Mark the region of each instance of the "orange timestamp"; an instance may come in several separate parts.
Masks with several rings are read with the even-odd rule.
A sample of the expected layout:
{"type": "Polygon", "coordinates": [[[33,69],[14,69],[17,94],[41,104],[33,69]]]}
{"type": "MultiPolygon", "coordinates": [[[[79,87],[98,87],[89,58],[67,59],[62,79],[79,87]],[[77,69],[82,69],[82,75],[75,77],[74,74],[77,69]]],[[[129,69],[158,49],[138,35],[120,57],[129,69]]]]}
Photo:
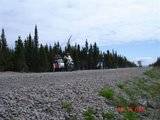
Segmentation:
{"type": "Polygon", "coordinates": [[[124,107],[120,106],[116,108],[116,111],[120,113],[125,112],[135,112],[140,113],[145,112],[145,107],[141,106],[136,106],[124,107]]]}

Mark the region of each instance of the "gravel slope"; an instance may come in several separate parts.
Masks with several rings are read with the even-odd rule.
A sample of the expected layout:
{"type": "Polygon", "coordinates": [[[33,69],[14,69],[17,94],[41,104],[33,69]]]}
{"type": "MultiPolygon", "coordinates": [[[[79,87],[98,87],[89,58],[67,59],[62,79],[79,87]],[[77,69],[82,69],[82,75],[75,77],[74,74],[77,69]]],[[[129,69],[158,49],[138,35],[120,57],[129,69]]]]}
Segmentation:
{"type": "Polygon", "coordinates": [[[126,68],[124,69],[98,70],[82,71],[67,72],[47,73],[16,73],[12,72],[0,73],[0,119],[11,120],[31,120],[29,119],[36,120],[44,120],[48,119],[53,120],[63,120],[70,119],[76,116],[80,120],[84,119],[82,114],[86,107],[94,107],[98,113],[97,119],[102,119],[100,113],[108,108],[109,106],[102,97],[98,96],[98,91],[104,86],[108,84],[114,86],[115,82],[122,80],[128,80],[134,77],[142,75],[145,69],[141,68],[126,68]],[[67,101],[71,102],[72,106],[72,111],[68,112],[62,108],[62,101],[67,101]]]}

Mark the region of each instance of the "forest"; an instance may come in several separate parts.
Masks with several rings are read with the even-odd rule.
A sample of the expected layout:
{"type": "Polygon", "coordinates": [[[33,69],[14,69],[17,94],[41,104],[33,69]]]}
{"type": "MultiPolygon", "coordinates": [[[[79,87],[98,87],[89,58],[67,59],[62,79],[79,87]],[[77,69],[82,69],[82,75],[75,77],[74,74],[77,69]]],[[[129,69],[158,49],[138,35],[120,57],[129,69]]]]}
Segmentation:
{"type": "Polygon", "coordinates": [[[4,29],[3,28],[1,33],[0,40],[0,71],[6,71],[27,72],[48,72],[52,71],[52,66],[55,55],[60,54],[58,55],[63,56],[67,53],[70,53],[72,58],[74,62],[75,70],[82,70],[96,69],[96,66],[99,61],[102,61],[104,64],[104,69],[117,68],[132,67],[136,67],[136,64],[127,60],[127,58],[121,55],[117,54],[117,52],[113,50],[111,51],[107,50],[104,52],[100,51],[99,47],[98,47],[97,43],[89,44],[87,40],[83,41],[86,43],[85,44],[84,46],[80,46],[80,44],[75,43],[75,45],[70,45],[70,40],[66,41],[67,44],[66,44],[64,48],[63,49],[59,42],[54,42],[53,46],[49,45],[43,45],[39,43],[39,40],[38,29],[36,25],[34,31],[34,35],[33,37],[30,33],[26,38],[27,39],[22,40],[21,36],[18,36],[17,40],[15,41],[15,45],[14,49],[12,49],[8,46],[6,37],[4,29]]]}

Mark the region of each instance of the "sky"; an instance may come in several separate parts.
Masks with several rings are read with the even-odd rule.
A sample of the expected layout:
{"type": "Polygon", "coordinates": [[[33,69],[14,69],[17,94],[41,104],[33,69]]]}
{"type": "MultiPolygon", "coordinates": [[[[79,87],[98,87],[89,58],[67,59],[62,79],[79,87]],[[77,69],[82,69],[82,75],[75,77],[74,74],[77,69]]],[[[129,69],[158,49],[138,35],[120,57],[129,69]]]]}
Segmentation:
{"type": "Polygon", "coordinates": [[[116,0],[40,0],[0,0],[0,28],[4,28],[6,33],[7,39],[9,46],[13,47],[15,41],[20,34],[24,40],[29,33],[33,34],[34,26],[37,25],[40,39],[40,43],[45,44],[49,44],[53,45],[54,42],[59,41],[63,47],[66,42],[68,38],[72,35],[71,43],[74,44],[74,43],[83,44],[86,39],[91,43],[97,42],[97,43],[101,50],[106,51],[107,49],[112,50],[112,49],[116,50],[120,54],[126,56],[129,60],[133,61],[142,60],[144,65],[150,64],[155,61],[158,56],[160,56],[160,11],[160,0],[122,0],[124,1],[116,0]]]}

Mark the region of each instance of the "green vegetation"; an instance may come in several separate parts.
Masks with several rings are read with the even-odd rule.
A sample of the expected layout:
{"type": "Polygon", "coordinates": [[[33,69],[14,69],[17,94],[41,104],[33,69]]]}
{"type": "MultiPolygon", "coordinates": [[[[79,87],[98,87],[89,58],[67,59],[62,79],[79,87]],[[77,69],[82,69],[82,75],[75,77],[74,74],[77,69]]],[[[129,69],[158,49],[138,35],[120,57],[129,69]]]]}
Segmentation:
{"type": "Polygon", "coordinates": [[[124,120],[139,120],[137,113],[133,112],[126,112],[123,114],[124,120]]]}
{"type": "Polygon", "coordinates": [[[117,106],[122,106],[127,107],[129,105],[129,101],[125,98],[122,96],[116,96],[113,101],[113,103],[117,106]]]}
{"type": "Polygon", "coordinates": [[[106,111],[108,112],[104,112],[102,115],[104,120],[115,120],[115,116],[114,112],[110,111],[106,111]]]}
{"type": "Polygon", "coordinates": [[[89,107],[83,114],[84,120],[96,120],[95,117],[95,111],[93,110],[94,109],[89,107]]]}
{"type": "Polygon", "coordinates": [[[35,25],[34,36],[30,35],[32,34],[27,35],[25,39],[22,39],[20,35],[18,38],[19,39],[15,41],[15,47],[14,49],[10,49],[7,44],[7,40],[6,38],[4,29],[3,28],[1,33],[0,40],[0,71],[8,71],[29,72],[45,72],[52,71],[52,66],[54,58],[56,55],[60,55],[62,58],[66,53],[70,53],[72,58],[73,58],[75,68],[73,69],[96,69],[97,64],[100,60],[104,62],[104,68],[130,67],[134,67],[137,66],[133,63],[127,60],[126,57],[119,55],[114,51],[110,52],[109,49],[106,53],[100,51],[99,48],[96,43],[90,44],[90,46],[86,39],[85,45],[86,46],[82,47],[78,44],[72,45],[70,43],[70,38],[67,43],[64,50],[63,51],[61,46],[59,42],[55,43],[54,44],[53,46],[43,45],[39,43],[38,29],[35,25]]]}
{"type": "Polygon", "coordinates": [[[160,67],[160,57],[158,57],[156,62],[151,65],[155,67],[160,67]]]}
{"type": "Polygon", "coordinates": [[[117,82],[117,86],[121,89],[124,89],[125,86],[124,83],[120,82],[118,84],[117,82]]]}
{"type": "Polygon", "coordinates": [[[72,107],[72,103],[68,101],[62,101],[62,107],[66,112],[70,113],[71,112],[73,108],[72,107]]]}
{"type": "MultiPolygon", "coordinates": [[[[159,104],[160,102],[159,95],[160,97],[160,69],[156,68],[148,70],[143,74],[148,76],[149,77],[142,76],[144,77],[135,78],[131,80],[126,83],[125,84],[121,82],[117,83],[117,87],[121,89],[118,89],[118,93],[116,89],[114,90],[109,87],[104,87],[104,88],[100,90],[99,95],[100,95],[112,101],[111,101],[115,107],[121,106],[117,109],[120,113],[118,114],[122,115],[124,120],[139,120],[139,114],[134,111],[134,106],[135,107],[140,105],[138,104],[142,104],[138,101],[142,98],[143,98],[143,101],[149,101],[147,100],[154,102],[154,104],[159,104]],[[126,107],[130,107],[133,108],[133,109],[129,109],[133,111],[128,111],[130,110],[126,107]],[[122,114],[120,111],[123,111],[122,114]]],[[[103,113],[102,116],[107,119],[112,119],[113,115],[112,113],[103,113]]],[[[151,107],[152,109],[154,108],[152,107],[151,107]]],[[[151,106],[153,106],[152,104],[151,106]]]]}
{"type": "Polygon", "coordinates": [[[144,74],[153,79],[160,79],[160,69],[156,68],[149,70],[147,70],[144,74]]]}
{"type": "Polygon", "coordinates": [[[99,95],[100,95],[106,98],[107,99],[108,99],[112,100],[114,95],[114,92],[112,88],[108,87],[105,87],[101,89],[99,93],[99,95]]]}

